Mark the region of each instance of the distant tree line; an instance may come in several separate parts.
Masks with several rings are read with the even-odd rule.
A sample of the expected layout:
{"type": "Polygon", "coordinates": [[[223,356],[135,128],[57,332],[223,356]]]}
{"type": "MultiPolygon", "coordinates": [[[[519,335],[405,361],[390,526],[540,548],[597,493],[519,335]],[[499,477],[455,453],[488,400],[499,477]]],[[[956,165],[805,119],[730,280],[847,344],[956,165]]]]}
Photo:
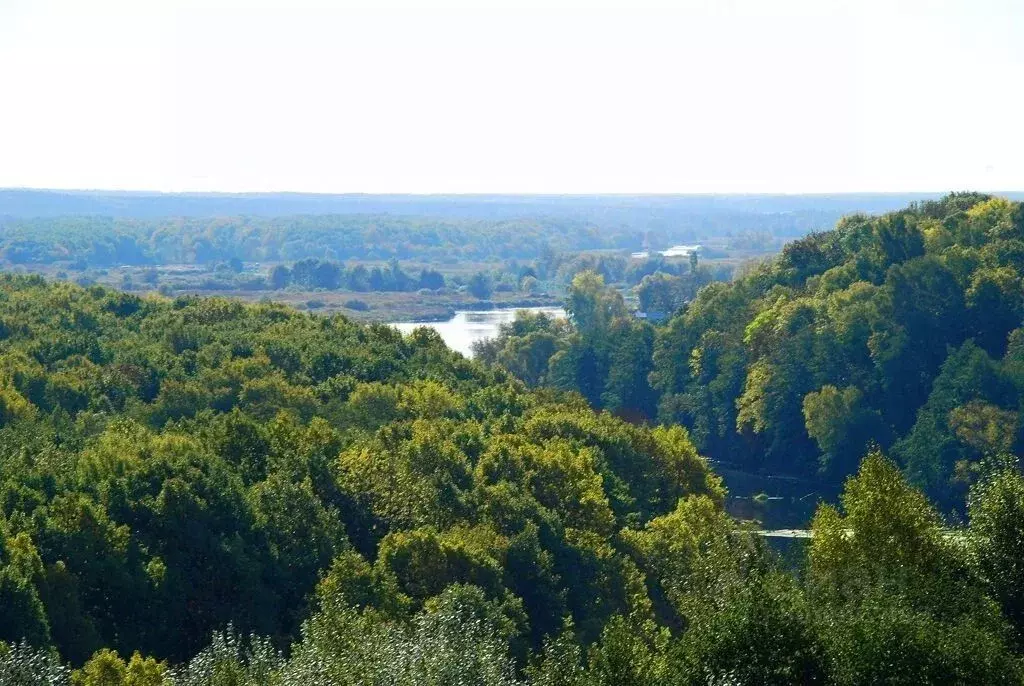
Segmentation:
{"type": "Polygon", "coordinates": [[[395,259],[383,267],[379,266],[368,267],[359,263],[347,269],[344,264],[335,261],[306,258],[289,266],[281,264],[272,268],[267,276],[268,288],[279,290],[293,285],[304,289],[347,290],[364,292],[369,291],[410,291],[420,289],[437,290],[447,287],[445,276],[435,269],[425,268],[416,275],[407,274],[395,259]]]}
{"type": "MultiPolygon", "coordinates": [[[[495,262],[510,259],[534,259],[546,252],[573,252],[606,249],[635,250],[644,235],[636,229],[598,225],[570,219],[506,220],[446,220],[392,217],[311,215],[273,218],[226,217],[214,218],[119,219],[100,217],[55,217],[43,219],[0,218],[0,257],[13,264],[61,264],[77,270],[123,265],[212,264],[234,258],[247,262],[293,262],[308,258],[369,261],[408,260],[446,264],[470,261],[495,262]]],[[[693,239],[692,231],[664,235],[664,241],[693,239]]]]}

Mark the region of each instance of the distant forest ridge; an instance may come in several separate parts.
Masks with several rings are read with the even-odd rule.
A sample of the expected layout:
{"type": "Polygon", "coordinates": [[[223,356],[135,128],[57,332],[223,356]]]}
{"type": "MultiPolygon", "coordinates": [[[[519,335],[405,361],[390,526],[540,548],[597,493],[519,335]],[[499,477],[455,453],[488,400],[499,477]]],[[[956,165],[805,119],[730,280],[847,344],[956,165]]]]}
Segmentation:
{"type": "MultiPolygon", "coordinates": [[[[404,195],[272,193],[161,193],[153,192],[21,189],[0,189],[0,219],[85,215],[136,218],[177,217],[329,215],[393,215],[456,219],[570,218],[599,224],[657,229],[670,226],[712,231],[726,224],[735,230],[765,229],[765,215],[778,215],[780,219],[778,234],[800,235],[812,230],[829,228],[842,216],[859,212],[876,214],[901,208],[912,202],[939,199],[942,193],[879,193],[780,195],[733,194],[710,195],[404,195]]],[[[1016,200],[1024,200],[1024,192],[997,193],[1016,200]]]]}

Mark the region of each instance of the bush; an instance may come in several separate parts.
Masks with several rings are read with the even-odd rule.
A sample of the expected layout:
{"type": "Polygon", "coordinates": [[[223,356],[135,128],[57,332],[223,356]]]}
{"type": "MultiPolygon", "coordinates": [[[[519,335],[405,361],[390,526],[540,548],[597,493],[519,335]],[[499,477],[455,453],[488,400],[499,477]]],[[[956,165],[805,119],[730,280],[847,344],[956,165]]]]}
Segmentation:
{"type": "Polygon", "coordinates": [[[344,305],[345,308],[356,311],[369,311],[371,308],[369,304],[362,300],[358,299],[350,299],[345,302],[344,305]]]}

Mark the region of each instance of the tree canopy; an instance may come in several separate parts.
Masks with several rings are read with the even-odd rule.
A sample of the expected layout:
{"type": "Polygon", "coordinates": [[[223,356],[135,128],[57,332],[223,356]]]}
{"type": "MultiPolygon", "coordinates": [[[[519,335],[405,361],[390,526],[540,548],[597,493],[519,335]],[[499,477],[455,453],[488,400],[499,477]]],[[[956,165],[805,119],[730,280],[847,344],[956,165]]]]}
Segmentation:
{"type": "MultiPolygon", "coordinates": [[[[1020,365],[1024,309],[1024,205],[996,197],[963,192],[877,217],[854,215],[841,220],[835,229],[790,242],[778,257],[750,267],[730,283],[710,283],[695,293],[665,325],[653,327],[621,316],[592,316],[584,307],[598,298],[595,277],[577,277],[568,299],[573,327],[563,332],[540,321],[523,334],[510,325],[498,339],[480,348],[483,360],[500,364],[526,381],[579,391],[594,405],[649,421],[686,426],[701,452],[747,470],[838,480],[853,472],[872,443],[889,451],[911,480],[947,508],[963,509],[966,493],[986,455],[1021,450],[1022,427],[1020,401],[1024,383],[1020,365]]],[[[661,307],[666,276],[645,277],[638,291],[648,307],[661,307]]]]}
{"type": "Polygon", "coordinates": [[[407,684],[542,685],[1019,683],[1024,677],[1024,616],[1019,567],[1024,488],[1018,465],[1023,335],[1018,271],[1022,206],[986,196],[962,194],[881,217],[850,217],[832,232],[807,237],[731,283],[708,283],[663,325],[635,319],[595,270],[572,277],[565,321],[534,314],[516,319],[473,362],[447,349],[436,333],[423,327],[406,336],[389,327],[216,298],[147,298],[31,277],[0,275],[0,683],[90,686],[407,684]],[[725,489],[702,454],[729,455],[745,466],[845,478],[841,499],[819,505],[806,542],[795,541],[783,557],[758,532],[724,512],[725,489]]]}

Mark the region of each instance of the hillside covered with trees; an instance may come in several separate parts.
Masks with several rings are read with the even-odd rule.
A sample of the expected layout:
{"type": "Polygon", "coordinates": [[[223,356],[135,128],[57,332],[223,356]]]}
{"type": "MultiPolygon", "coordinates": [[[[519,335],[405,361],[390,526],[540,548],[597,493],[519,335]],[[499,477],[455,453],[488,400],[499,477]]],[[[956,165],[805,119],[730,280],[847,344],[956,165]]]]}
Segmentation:
{"type": "MultiPolygon", "coordinates": [[[[891,453],[910,479],[945,506],[962,508],[969,484],[976,478],[986,456],[1021,451],[1024,432],[1021,409],[1024,398],[1024,286],[1024,210],[1018,202],[975,194],[957,194],[877,217],[855,215],[842,220],[834,230],[811,235],[787,245],[780,256],[750,268],[731,283],[711,283],[692,296],[663,327],[629,318],[619,296],[593,275],[577,276],[566,302],[572,325],[527,316],[507,327],[503,335],[481,347],[481,358],[505,367],[530,383],[580,391],[592,404],[621,414],[688,428],[698,448],[711,457],[747,470],[839,479],[855,471],[860,459],[872,443],[891,453]]],[[[646,282],[648,299],[656,302],[671,284],[660,274],[646,282]]]]}
{"type": "MultiPolygon", "coordinates": [[[[153,299],[27,277],[3,276],[0,290],[0,683],[101,686],[320,684],[461,684],[951,683],[1003,683],[1021,679],[1022,609],[1019,530],[1024,524],[1024,482],[1010,460],[992,465],[973,486],[969,526],[953,531],[880,452],[871,453],[847,487],[840,507],[822,505],[813,524],[814,540],[783,559],[722,510],[723,488],[681,426],[646,428],[592,410],[577,396],[527,388],[503,370],[463,359],[425,328],[405,338],[389,327],[298,313],[282,306],[197,298],[153,299]]],[[[591,312],[595,327],[612,303],[591,312]]]]}

